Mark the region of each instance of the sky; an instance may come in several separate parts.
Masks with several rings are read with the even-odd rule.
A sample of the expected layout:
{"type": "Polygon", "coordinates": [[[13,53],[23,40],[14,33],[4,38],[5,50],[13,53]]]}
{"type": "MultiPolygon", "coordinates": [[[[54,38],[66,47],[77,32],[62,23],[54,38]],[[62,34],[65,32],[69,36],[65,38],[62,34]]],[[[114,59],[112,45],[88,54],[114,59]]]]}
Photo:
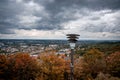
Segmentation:
{"type": "Polygon", "coordinates": [[[80,35],[79,39],[89,39],[108,40],[120,40],[120,0],[0,0],[0,39],[66,39],[66,34],[78,34],[80,35]]]}

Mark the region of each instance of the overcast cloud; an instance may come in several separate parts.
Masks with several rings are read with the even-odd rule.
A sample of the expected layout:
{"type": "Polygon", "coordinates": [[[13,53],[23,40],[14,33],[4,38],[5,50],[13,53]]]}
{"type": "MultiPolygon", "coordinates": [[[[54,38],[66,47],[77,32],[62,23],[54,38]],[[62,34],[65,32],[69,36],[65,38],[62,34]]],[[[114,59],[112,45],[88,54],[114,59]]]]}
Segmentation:
{"type": "Polygon", "coordinates": [[[15,39],[41,39],[65,39],[66,36],[65,35],[69,33],[76,33],[81,35],[80,39],[116,39],[120,40],[120,0],[1,0],[0,5],[0,38],[3,39],[3,38],[8,39],[14,38],[15,39]]]}

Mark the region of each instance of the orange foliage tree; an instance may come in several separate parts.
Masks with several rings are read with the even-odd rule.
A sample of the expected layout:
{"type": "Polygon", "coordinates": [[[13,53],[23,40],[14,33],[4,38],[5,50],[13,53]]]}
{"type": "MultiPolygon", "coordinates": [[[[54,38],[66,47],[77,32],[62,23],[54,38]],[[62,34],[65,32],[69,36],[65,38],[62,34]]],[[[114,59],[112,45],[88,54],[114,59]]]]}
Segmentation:
{"type": "Polygon", "coordinates": [[[92,49],[90,50],[86,53],[83,55],[84,59],[84,67],[83,65],[84,69],[84,74],[85,72],[87,76],[88,75],[94,78],[96,77],[99,72],[104,72],[106,67],[105,59],[104,54],[97,49],[92,49]]]}
{"type": "Polygon", "coordinates": [[[62,80],[64,76],[64,72],[66,68],[67,68],[65,59],[57,55],[53,52],[48,52],[50,53],[44,53],[39,55],[40,68],[41,68],[43,76],[42,74],[42,76],[43,80],[62,80]]]}
{"type": "Polygon", "coordinates": [[[0,55],[0,74],[3,74],[0,76],[6,76],[1,78],[4,80],[28,80],[32,79],[30,80],[35,80],[35,79],[39,73],[40,67],[39,69],[39,65],[36,59],[31,57],[29,54],[23,53],[19,53],[17,54],[6,56],[2,55],[1,57],[0,55]]]}
{"type": "Polygon", "coordinates": [[[75,79],[79,80],[84,78],[85,74],[84,75],[84,70],[83,65],[84,67],[84,62],[83,57],[78,57],[80,58],[75,59],[74,64],[75,62],[74,67],[74,75],[75,79]]]}
{"type": "Polygon", "coordinates": [[[11,76],[8,71],[8,61],[6,56],[4,55],[0,55],[0,80],[7,80],[8,77],[10,80],[10,76],[11,76]]]}
{"type": "Polygon", "coordinates": [[[116,52],[111,54],[106,58],[107,65],[107,69],[110,75],[111,74],[112,76],[119,77],[120,77],[120,52],[116,52]]]}
{"type": "Polygon", "coordinates": [[[17,76],[17,80],[31,80],[29,79],[35,80],[35,79],[39,73],[39,69],[40,71],[38,63],[36,59],[29,56],[31,55],[27,54],[23,53],[25,54],[19,54],[21,53],[17,54],[11,57],[9,61],[11,61],[13,64],[13,71],[16,76],[17,76]]]}

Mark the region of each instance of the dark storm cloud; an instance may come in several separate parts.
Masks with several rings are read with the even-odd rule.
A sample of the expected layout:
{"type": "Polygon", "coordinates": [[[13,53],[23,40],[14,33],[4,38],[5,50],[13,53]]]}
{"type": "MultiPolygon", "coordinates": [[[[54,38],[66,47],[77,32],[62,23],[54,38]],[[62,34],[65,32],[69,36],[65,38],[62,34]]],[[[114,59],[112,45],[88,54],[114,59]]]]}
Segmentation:
{"type": "Polygon", "coordinates": [[[114,26],[109,26],[105,24],[103,24],[96,26],[92,24],[87,25],[89,26],[85,26],[85,30],[91,32],[95,32],[93,33],[98,32],[107,32],[116,33],[120,32],[120,25],[119,24],[113,27],[114,26]]]}
{"type": "MultiPolygon", "coordinates": [[[[13,33],[15,32],[11,30],[18,29],[30,29],[47,30],[60,30],[65,28],[62,26],[61,25],[62,23],[67,22],[71,20],[76,20],[77,18],[78,17],[74,17],[74,13],[78,12],[77,11],[82,14],[83,17],[89,14],[85,14],[81,9],[83,8],[87,8],[88,10],[97,11],[104,9],[109,9],[114,10],[116,11],[120,9],[120,0],[49,0],[51,1],[45,0],[34,0],[34,2],[38,4],[43,6],[45,10],[45,12],[43,13],[42,11],[38,11],[28,12],[26,16],[30,17],[29,16],[28,14],[33,15],[33,18],[28,19],[28,20],[32,19],[31,20],[35,17],[34,21],[30,22],[24,21],[26,19],[20,19],[15,17],[18,15],[22,15],[23,17],[23,12],[27,12],[25,8],[26,6],[22,4],[30,2],[30,0],[23,0],[23,2],[21,3],[16,3],[16,1],[14,0],[1,0],[0,5],[0,33],[3,34],[9,33],[13,33]],[[49,16],[49,18],[46,17],[46,15],[44,15],[46,12],[49,16]],[[38,20],[35,18],[40,18],[41,16],[42,20],[38,20]],[[68,13],[66,12],[69,11],[68,13]]],[[[97,32],[97,31],[101,32],[104,31],[104,28],[102,28],[98,29],[97,27],[92,24],[90,24],[86,29],[86,31],[89,26],[93,26],[94,27],[90,29],[90,31],[92,30],[97,32]]],[[[107,30],[109,31],[114,32],[117,31],[115,30],[120,31],[120,29],[117,29],[115,28],[119,28],[120,23],[117,23],[118,27],[114,26],[115,29],[107,30]]],[[[97,19],[98,18],[93,18],[93,20],[97,19]]],[[[29,9],[29,6],[28,7],[29,9]]]]}
{"type": "Polygon", "coordinates": [[[53,3],[49,4],[47,4],[46,8],[52,13],[56,13],[54,14],[61,12],[59,11],[63,11],[60,9],[64,8],[68,8],[72,7],[80,9],[81,8],[86,8],[98,10],[103,9],[107,9],[105,8],[112,9],[120,9],[120,0],[55,0],[53,3]]]}
{"type": "MultiPolygon", "coordinates": [[[[21,21],[14,16],[16,16],[22,14],[22,12],[26,11],[25,10],[24,8],[25,6],[21,4],[17,4],[15,1],[11,0],[3,0],[2,2],[1,0],[0,11],[0,19],[1,23],[0,21],[1,24],[0,29],[0,33],[9,33],[9,31],[7,30],[11,29],[15,30],[13,29],[24,29],[28,30],[33,29],[46,30],[61,29],[61,25],[60,27],[59,22],[60,22],[59,19],[57,19],[51,16],[49,20],[47,19],[42,15],[43,18],[42,21],[38,21],[34,23],[36,24],[32,25],[32,23],[25,23],[25,25],[20,25],[22,24],[18,22],[21,21]],[[27,26],[26,28],[26,25],[30,25],[29,27],[27,26]],[[7,21],[5,20],[9,20],[9,22],[7,21]],[[3,30],[5,31],[2,31],[3,30]]],[[[36,17],[41,17],[41,15],[39,15],[43,12],[38,12],[38,11],[33,13],[29,12],[27,12],[31,14],[30,15],[34,15],[36,17]]],[[[29,0],[24,0],[23,3],[27,3],[31,1],[29,0]]],[[[29,17],[29,15],[27,16],[29,17]]]]}
{"type": "Polygon", "coordinates": [[[16,21],[14,17],[15,15],[20,13],[22,10],[22,9],[23,8],[19,7],[20,6],[14,3],[9,0],[1,0],[0,3],[0,34],[12,34],[15,32],[11,30],[13,29],[17,29],[18,27],[16,23],[16,21]],[[7,21],[7,20],[11,20],[12,21],[7,21]]]}
{"type": "Polygon", "coordinates": [[[4,21],[1,21],[0,19],[0,34],[14,34],[14,30],[13,32],[12,29],[17,29],[17,27],[12,27],[17,25],[4,21]]]}

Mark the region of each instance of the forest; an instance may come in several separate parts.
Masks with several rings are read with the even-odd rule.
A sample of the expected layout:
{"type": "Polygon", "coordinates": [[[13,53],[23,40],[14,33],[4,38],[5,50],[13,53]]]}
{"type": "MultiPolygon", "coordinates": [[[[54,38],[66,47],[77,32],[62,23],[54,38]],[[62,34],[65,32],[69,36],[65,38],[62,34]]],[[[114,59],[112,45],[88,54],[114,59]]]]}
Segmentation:
{"type": "MultiPolygon", "coordinates": [[[[50,50],[52,51],[47,51],[40,54],[37,57],[33,56],[32,56],[28,53],[21,53],[11,54],[7,55],[3,54],[0,55],[0,80],[70,80],[70,57],[65,54],[58,55],[55,50],[50,50]]],[[[90,46],[84,47],[81,49],[77,48],[75,49],[74,60],[74,79],[77,80],[120,80],[120,43],[101,43],[97,44],[94,44],[90,46]]]]}

